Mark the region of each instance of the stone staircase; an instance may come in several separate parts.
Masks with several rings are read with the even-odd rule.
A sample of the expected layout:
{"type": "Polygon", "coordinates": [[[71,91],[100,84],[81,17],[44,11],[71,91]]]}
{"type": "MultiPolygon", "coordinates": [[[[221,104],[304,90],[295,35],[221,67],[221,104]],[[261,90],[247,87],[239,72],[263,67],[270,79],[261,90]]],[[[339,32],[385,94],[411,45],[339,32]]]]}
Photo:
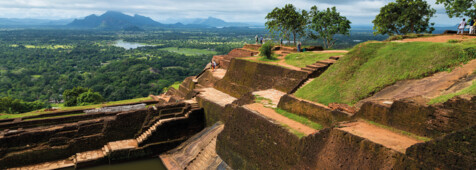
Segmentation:
{"type": "Polygon", "coordinates": [[[308,73],[308,78],[304,79],[299,85],[289,92],[291,94],[295,93],[298,89],[307,84],[315,78],[319,76],[323,73],[333,64],[339,59],[343,56],[333,56],[328,59],[319,61],[318,61],[315,63],[307,66],[303,68],[300,70],[308,73]]]}

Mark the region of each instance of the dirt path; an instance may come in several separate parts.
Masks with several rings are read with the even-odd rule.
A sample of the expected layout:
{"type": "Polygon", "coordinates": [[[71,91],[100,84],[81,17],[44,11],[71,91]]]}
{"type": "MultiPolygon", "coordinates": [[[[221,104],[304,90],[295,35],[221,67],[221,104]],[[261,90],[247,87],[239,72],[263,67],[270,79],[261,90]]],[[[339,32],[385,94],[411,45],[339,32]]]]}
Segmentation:
{"type": "Polygon", "coordinates": [[[228,104],[230,104],[237,99],[227,94],[213,88],[204,88],[199,90],[203,91],[201,92],[200,92],[199,96],[204,98],[208,100],[218,104],[223,107],[224,107],[228,104]]]}
{"type": "Polygon", "coordinates": [[[277,113],[276,113],[274,109],[264,107],[262,104],[258,103],[252,103],[254,104],[245,105],[244,107],[250,110],[251,110],[255,111],[264,116],[282,124],[286,125],[295,130],[305,134],[305,135],[309,135],[317,132],[317,130],[311,128],[305,125],[295,121],[277,113]]]}
{"type": "Polygon", "coordinates": [[[406,149],[411,146],[417,143],[424,142],[399,134],[398,134],[389,130],[378,127],[367,123],[362,121],[357,121],[359,122],[354,122],[341,125],[345,127],[339,128],[339,129],[353,134],[362,137],[371,141],[382,145],[389,148],[393,149],[402,153],[405,153],[406,149]]]}
{"type": "Polygon", "coordinates": [[[464,41],[476,38],[476,36],[472,36],[464,35],[465,36],[459,35],[438,35],[440,36],[425,37],[415,38],[400,40],[393,41],[396,42],[448,42],[448,40],[459,40],[464,41]]]}
{"type": "Polygon", "coordinates": [[[476,60],[473,60],[460,67],[456,67],[453,71],[449,72],[440,72],[428,77],[422,79],[412,80],[408,80],[400,81],[393,85],[385,88],[374,95],[358,102],[355,106],[360,107],[364,103],[368,101],[391,101],[418,96],[422,96],[423,98],[430,99],[437,97],[441,95],[449,93],[454,92],[463,88],[471,85],[472,79],[466,79],[464,78],[476,71],[476,60]],[[456,88],[452,88],[453,86],[457,86],[458,84],[462,84],[456,88]]]}
{"type": "Polygon", "coordinates": [[[269,90],[257,91],[256,91],[251,94],[255,95],[259,95],[260,96],[271,100],[271,103],[267,104],[263,104],[266,106],[274,108],[277,108],[277,106],[282,96],[284,96],[286,93],[273,89],[267,89],[269,90]]]}
{"type": "Polygon", "coordinates": [[[216,70],[212,72],[213,77],[215,77],[219,79],[223,79],[224,75],[225,77],[226,71],[227,70],[223,69],[217,68],[219,69],[214,69],[216,70]]]}
{"type": "Polygon", "coordinates": [[[346,50],[326,50],[322,51],[312,51],[315,53],[348,53],[348,51],[346,50]]]}

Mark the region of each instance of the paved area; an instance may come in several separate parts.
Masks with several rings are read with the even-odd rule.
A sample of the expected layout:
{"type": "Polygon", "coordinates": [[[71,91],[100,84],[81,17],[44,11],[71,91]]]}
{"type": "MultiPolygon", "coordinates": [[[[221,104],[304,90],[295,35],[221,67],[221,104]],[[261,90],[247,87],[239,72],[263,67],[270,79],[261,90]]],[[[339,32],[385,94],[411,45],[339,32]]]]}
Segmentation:
{"type": "Polygon", "coordinates": [[[228,104],[230,104],[234,101],[237,100],[236,98],[229,95],[213,88],[204,88],[199,90],[203,91],[197,96],[199,96],[205,99],[213,102],[218,104],[223,107],[224,107],[228,104]]]}
{"type": "Polygon", "coordinates": [[[298,122],[288,118],[280,114],[276,113],[277,112],[273,109],[265,107],[262,104],[258,103],[252,103],[254,104],[245,105],[244,107],[250,110],[252,110],[270,119],[275,121],[280,124],[283,124],[297,131],[306,134],[304,135],[309,135],[317,132],[318,131],[298,122]]]}
{"type": "Polygon", "coordinates": [[[137,147],[138,147],[138,145],[137,140],[133,139],[128,139],[130,140],[123,140],[119,141],[111,142],[108,143],[109,149],[112,151],[122,150],[129,149],[133,149],[137,147]]]}
{"type": "Polygon", "coordinates": [[[356,121],[358,122],[353,122],[341,125],[343,127],[339,129],[350,133],[364,138],[376,143],[380,144],[384,146],[395,150],[402,153],[405,153],[406,149],[411,146],[417,143],[424,142],[399,134],[383,128],[381,128],[363,121],[356,121]]]}
{"type": "Polygon", "coordinates": [[[251,94],[255,95],[259,95],[260,96],[271,100],[271,103],[261,103],[263,104],[267,107],[277,108],[277,106],[282,96],[284,96],[286,93],[273,89],[267,89],[269,90],[256,91],[251,94]]]}

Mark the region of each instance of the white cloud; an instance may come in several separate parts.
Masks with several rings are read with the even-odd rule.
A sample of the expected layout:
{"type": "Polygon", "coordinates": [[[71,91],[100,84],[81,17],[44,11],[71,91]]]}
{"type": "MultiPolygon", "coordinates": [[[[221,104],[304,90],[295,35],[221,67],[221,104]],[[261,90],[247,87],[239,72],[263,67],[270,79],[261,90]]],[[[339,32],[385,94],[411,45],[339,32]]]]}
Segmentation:
{"type": "MultiPolygon", "coordinates": [[[[297,8],[308,10],[312,5],[317,5],[319,9],[335,6],[341,14],[348,17],[354,24],[365,25],[369,25],[382,6],[392,0],[136,0],[132,1],[128,0],[31,0],[0,0],[0,18],[32,18],[53,19],[80,18],[92,14],[100,14],[108,10],[120,11],[129,14],[139,14],[150,17],[156,20],[164,20],[168,18],[203,18],[211,16],[223,19],[227,21],[248,22],[264,22],[264,18],[269,11],[276,7],[281,7],[288,3],[293,3],[297,8]]],[[[444,7],[441,5],[436,5],[434,0],[428,0],[432,7],[438,10],[438,17],[432,20],[438,23],[456,22],[456,19],[449,19],[444,13],[444,7]]]]}

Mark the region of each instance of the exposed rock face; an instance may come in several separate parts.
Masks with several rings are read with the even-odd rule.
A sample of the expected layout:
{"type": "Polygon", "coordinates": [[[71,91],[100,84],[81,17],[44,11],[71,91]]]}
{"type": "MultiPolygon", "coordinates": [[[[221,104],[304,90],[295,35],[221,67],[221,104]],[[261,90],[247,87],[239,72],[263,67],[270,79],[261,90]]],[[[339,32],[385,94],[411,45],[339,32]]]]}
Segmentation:
{"type": "Polygon", "coordinates": [[[227,93],[235,97],[240,97],[245,94],[249,92],[270,89],[274,89],[279,90],[283,92],[289,92],[301,83],[301,82],[308,77],[308,73],[300,71],[293,70],[278,66],[260,63],[257,63],[233,58],[227,73],[223,79],[218,81],[215,85],[217,89],[227,93]]]}

